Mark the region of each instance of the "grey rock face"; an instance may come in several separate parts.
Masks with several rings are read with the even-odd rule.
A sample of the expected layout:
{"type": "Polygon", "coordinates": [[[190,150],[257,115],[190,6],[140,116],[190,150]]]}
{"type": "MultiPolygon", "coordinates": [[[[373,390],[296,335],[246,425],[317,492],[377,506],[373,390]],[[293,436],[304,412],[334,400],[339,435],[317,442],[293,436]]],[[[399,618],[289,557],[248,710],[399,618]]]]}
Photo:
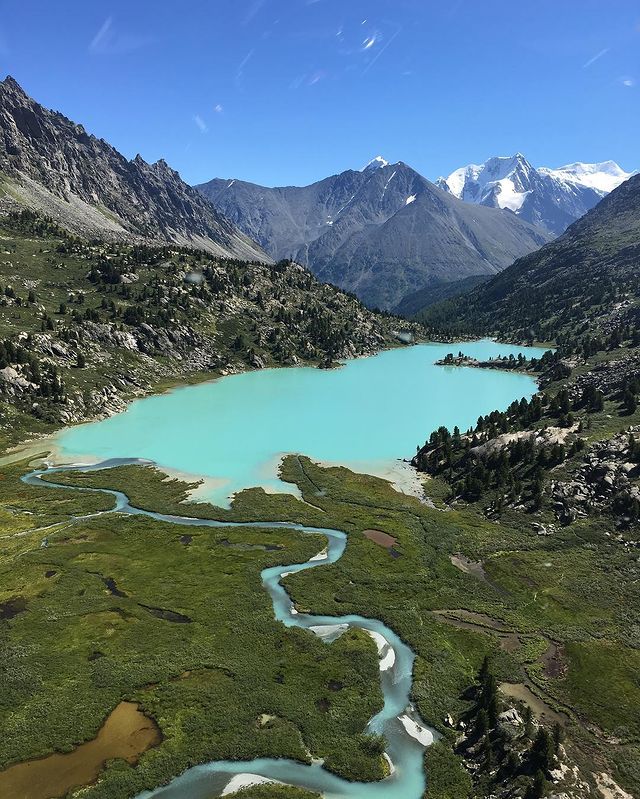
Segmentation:
{"type": "Polygon", "coordinates": [[[47,110],[29,97],[12,77],[7,77],[0,85],[0,202],[4,205],[23,205],[45,213],[73,232],[86,236],[99,236],[123,240],[134,238],[196,246],[221,255],[248,259],[269,260],[262,250],[217,211],[162,160],[150,165],[139,156],[130,162],[105,141],[87,133],[82,126],[74,123],[58,112],[47,110]]]}
{"type": "Polygon", "coordinates": [[[471,275],[494,274],[522,255],[537,249],[550,239],[546,233],[519,219],[512,213],[498,209],[472,206],[439,189],[404,163],[388,164],[382,161],[373,168],[357,171],[350,170],[305,187],[268,188],[241,181],[216,179],[197,187],[217,208],[263,247],[274,259],[291,258],[307,265],[321,280],[331,282],[355,294],[367,304],[387,309],[395,306],[404,296],[429,284],[457,280],[471,275]]]}

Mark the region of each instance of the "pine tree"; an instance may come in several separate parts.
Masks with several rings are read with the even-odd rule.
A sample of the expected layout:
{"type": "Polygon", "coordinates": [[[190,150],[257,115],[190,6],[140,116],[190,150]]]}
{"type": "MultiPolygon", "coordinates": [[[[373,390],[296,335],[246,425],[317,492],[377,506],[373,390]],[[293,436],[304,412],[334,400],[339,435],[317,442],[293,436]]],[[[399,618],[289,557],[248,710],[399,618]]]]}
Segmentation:
{"type": "Polygon", "coordinates": [[[551,770],[554,760],[554,742],[550,734],[544,727],[540,727],[530,750],[530,757],[533,767],[541,771],[546,774],[551,770]]]}
{"type": "Polygon", "coordinates": [[[533,716],[531,708],[527,704],[524,710],[524,734],[525,738],[530,739],[532,735],[533,729],[533,716]]]}
{"type": "Polygon", "coordinates": [[[541,799],[544,795],[546,785],[546,781],[543,771],[538,770],[535,775],[533,781],[529,786],[525,794],[525,799],[541,799]]]}
{"type": "Polygon", "coordinates": [[[553,731],[554,751],[556,755],[558,755],[560,746],[562,742],[563,738],[563,731],[561,726],[557,721],[554,727],[553,731]]]}
{"type": "Polygon", "coordinates": [[[488,715],[485,709],[481,708],[477,715],[476,720],[475,727],[475,731],[478,737],[483,737],[488,734],[489,728],[489,724],[488,715]]]}
{"type": "Polygon", "coordinates": [[[624,394],[623,399],[623,406],[625,411],[629,414],[633,414],[637,408],[637,399],[634,393],[629,389],[627,389],[624,394]]]}

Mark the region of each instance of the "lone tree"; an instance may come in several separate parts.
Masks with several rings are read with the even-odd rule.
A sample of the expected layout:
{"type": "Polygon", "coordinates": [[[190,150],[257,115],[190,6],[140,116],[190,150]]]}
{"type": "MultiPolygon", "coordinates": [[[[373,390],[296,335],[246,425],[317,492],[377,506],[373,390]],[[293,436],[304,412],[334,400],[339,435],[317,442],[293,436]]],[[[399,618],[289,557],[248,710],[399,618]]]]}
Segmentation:
{"type": "Polygon", "coordinates": [[[623,401],[624,410],[629,414],[633,414],[637,408],[638,404],[637,399],[634,393],[629,389],[627,389],[624,394],[623,401]]]}
{"type": "Polygon", "coordinates": [[[542,772],[547,775],[553,766],[555,757],[555,744],[553,738],[545,728],[540,727],[530,750],[530,760],[533,768],[542,772]]]}

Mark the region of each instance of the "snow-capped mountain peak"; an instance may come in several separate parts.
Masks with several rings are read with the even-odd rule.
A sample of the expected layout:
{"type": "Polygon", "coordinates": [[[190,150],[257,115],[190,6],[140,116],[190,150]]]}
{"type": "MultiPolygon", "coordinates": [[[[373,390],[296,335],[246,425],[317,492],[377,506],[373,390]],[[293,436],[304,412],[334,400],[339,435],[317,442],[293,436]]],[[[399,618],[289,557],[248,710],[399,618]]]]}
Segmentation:
{"type": "Polygon", "coordinates": [[[388,166],[389,162],[382,157],[383,156],[378,155],[365,165],[360,171],[364,172],[365,171],[378,169],[379,168],[388,166]]]}
{"type": "Polygon", "coordinates": [[[585,163],[577,162],[554,169],[542,167],[538,170],[541,174],[549,175],[557,178],[582,185],[593,189],[604,195],[612,191],[635,173],[624,171],[615,161],[610,160],[598,163],[585,163]]]}
{"type": "Polygon", "coordinates": [[[457,169],[446,178],[438,178],[436,184],[442,189],[467,202],[505,209],[515,213],[527,221],[545,228],[552,233],[561,234],[566,227],[593,207],[603,197],[631,176],[612,160],[595,164],[575,163],[554,169],[533,167],[520,152],[512,156],[490,158],[481,165],[473,164],[457,169]]]}
{"type": "Polygon", "coordinates": [[[447,179],[439,178],[437,185],[467,202],[492,206],[517,212],[521,207],[530,189],[528,185],[533,168],[520,152],[512,156],[490,158],[483,165],[472,164],[454,171],[447,179]]]}

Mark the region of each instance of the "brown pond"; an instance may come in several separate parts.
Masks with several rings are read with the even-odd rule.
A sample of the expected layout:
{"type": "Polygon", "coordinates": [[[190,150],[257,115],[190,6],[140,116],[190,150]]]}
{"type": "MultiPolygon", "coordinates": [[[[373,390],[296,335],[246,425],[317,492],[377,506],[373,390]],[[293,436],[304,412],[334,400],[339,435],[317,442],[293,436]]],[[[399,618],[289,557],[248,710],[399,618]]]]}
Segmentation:
{"type": "Polygon", "coordinates": [[[142,753],[161,742],[162,738],[159,730],[154,721],[142,713],[137,704],[129,702],[120,702],[108,717],[94,739],[79,746],[71,752],[63,754],[56,753],[39,759],[16,764],[0,772],[0,796],[12,799],[51,799],[64,796],[73,788],[91,784],[96,781],[106,762],[114,758],[121,758],[132,764],[136,763],[142,753]]]}
{"type": "Polygon", "coordinates": [[[512,699],[520,701],[529,706],[536,716],[550,723],[558,723],[563,726],[567,724],[569,720],[568,716],[564,713],[555,710],[542,698],[537,694],[533,692],[529,686],[523,683],[507,683],[505,682],[500,684],[499,688],[504,695],[512,699]]]}
{"type": "Polygon", "coordinates": [[[388,549],[395,546],[397,542],[396,538],[382,531],[373,529],[367,529],[363,531],[365,537],[383,547],[388,549]]]}

